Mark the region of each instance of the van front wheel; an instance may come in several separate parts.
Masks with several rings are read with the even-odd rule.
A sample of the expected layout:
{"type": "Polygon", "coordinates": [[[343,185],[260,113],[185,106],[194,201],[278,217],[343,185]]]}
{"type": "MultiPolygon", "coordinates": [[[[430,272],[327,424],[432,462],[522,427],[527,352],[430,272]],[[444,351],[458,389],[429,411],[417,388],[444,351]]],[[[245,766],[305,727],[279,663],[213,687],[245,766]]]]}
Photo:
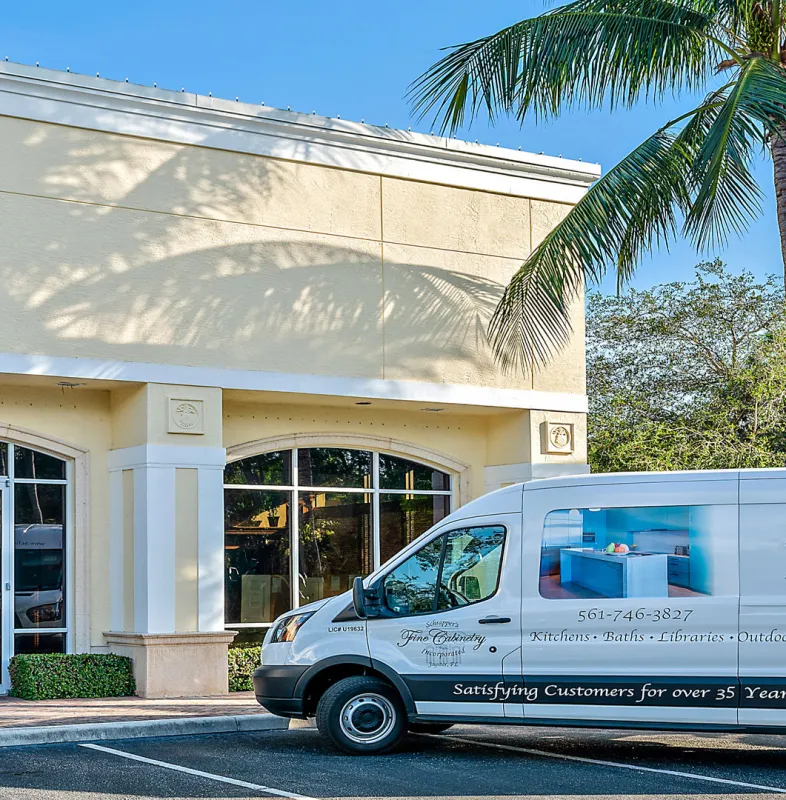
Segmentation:
{"type": "Polygon", "coordinates": [[[336,747],[350,754],[379,754],[392,749],[401,739],[406,731],[406,715],[398,693],[388,684],[374,677],[357,676],[341,680],[327,690],[318,703],[316,718],[317,727],[336,747]]]}

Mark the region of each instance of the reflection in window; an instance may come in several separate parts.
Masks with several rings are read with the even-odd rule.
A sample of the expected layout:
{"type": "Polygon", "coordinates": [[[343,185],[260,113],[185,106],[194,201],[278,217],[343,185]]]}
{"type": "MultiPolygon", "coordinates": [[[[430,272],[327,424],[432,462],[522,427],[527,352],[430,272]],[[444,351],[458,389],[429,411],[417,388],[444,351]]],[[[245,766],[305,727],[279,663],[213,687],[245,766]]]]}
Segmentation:
{"type": "MultiPolygon", "coordinates": [[[[52,484],[19,483],[14,485],[14,540],[14,571],[15,592],[14,625],[16,629],[65,627],[65,555],[63,522],[65,515],[65,484],[52,484]]],[[[23,448],[14,448],[18,452],[23,448]]]]}
{"type": "Polygon", "coordinates": [[[369,496],[363,493],[335,493],[301,492],[299,498],[299,510],[300,590],[301,604],[340,594],[350,589],[354,578],[368,574],[373,568],[371,505],[369,496]]]}
{"type": "Polygon", "coordinates": [[[15,518],[16,524],[35,524],[62,525],[64,517],[65,505],[64,500],[65,486],[61,484],[49,484],[19,483],[14,486],[15,518]]]}
{"type": "Polygon", "coordinates": [[[276,451],[247,458],[226,464],[224,482],[228,484],[251,485],[265,485],[270,486],[291,484],[291,451],[276,451]]]}
{"type": "Polygon", "coordinates": [[[486,528],[472,528],[453,531],[447,535],[443,568],[440,579],[440,589],[438,601],[438,610],[459,606],[486,599],[495,593],[498,584],[505,533],[502,527],[488,527],[486,528]]]}
{"type": "Polygon", "coordinates": [[[371,486],[371,475],[372,453],[365,451],[335,448],[305,448],[298,450],[298,464],[299,482],[300,486],[319,487],[366,488],[371,486]]]}
{"type": "Polygon", "coordinates": [[[550,599],[639,597],[646,598],[686,597],[719,594],[714,566],[725,533],[724,517],[729,514],[724,506],[675,506],[667,507],[568,509],[549,512],[545,520],[540,565],[540,595],[550,599]]]}
{"type": "Polygon", "coordinates": [[[385,562],[423,533],[449,514],[449,495],[380,494],[380,538],[381,562],[385,562]]]}
{"type": "Polygon", "coordinates": [[[14,451],[14,479],[59,480],[65,479],[65,462],[53,456],[26,448],[15,446],[14,451]]]}
{"type": "Polygon", "coordinates": [[[291,607],[349,590],[354,576],[365,576],[375,568],[375,552],[385,561],[451,512],[451,480],[448,474],[409,460],[363,450],[338,447],[314,447],[280,450],[231,462],[225,468],[226,535],[226,626],[263,626],[291,607]],[[292,551],[299,552],[297,564],[291,564],[292,551]],[[293,547],[292,536],[298,535],[298,547],[293,547]],[[293,586],[292,574],[300,576],[293,586]]]}
{"type": "Polygon", "coordinates": [[[450,489],[450,476],[425,465],[390,455],[379,454],[380,487],[384,489],[408,489],[445,491],[450,489]]]}
{"type": "Polygon", "coordinates": [[[422,547],[391,572],[384,580],[384,595],[386,604],[391,611],[402,616],[443,611],[485,600],[496,592],[499,579],[505,535],[504,528],[497,526],[453,530],[438,537],[422,547]]]}
{"type": "Polygon", "coordinates": [[[290,576],[290,493],[283,491],[262,491],[227,488],[225,492],[226,533],[225,540],[225,618],[227,623],[264,623],[271,622],[291,607],[290,576]]]}
{"type": "Polygon", "coordinates": [[[14,636],[14,651],[16,655],[25,654],[42,654],[65,653],[66,649],[66,637],[64,633],[53,633],[49,634],[37,633],[21,633],[14,636]]]}
{"type": "Polygon", "coordinates": [[[433,613],[435,609],[435,599],[438,573],[440,564],[444,536],[440,536],[431,542],[407,559],[385,578],[384,585],[385,602],[390,610],[403,616],[414,614],[433,613]]]}

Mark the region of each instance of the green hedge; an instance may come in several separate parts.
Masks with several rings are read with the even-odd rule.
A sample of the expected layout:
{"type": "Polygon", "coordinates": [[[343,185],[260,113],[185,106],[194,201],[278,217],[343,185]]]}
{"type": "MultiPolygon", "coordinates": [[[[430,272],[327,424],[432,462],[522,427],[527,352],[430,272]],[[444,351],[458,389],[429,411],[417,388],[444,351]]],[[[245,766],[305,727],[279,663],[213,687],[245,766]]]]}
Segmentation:
{"type": "Polygon", "coordinates": [[[14,656],[10,661],[11,695],[25,699],[34,700],[73,698],[95,698],[134,695],[135,689],[131,658],[112,654],[31,654],[14,656]]]}
{"type": "Polygon", "coordinates": [[[230,692],[253,690],[252,675],[255,669],[260,666],[261,654],[261,646],[239,646],[228,649],[229,687],[230,692]]]}

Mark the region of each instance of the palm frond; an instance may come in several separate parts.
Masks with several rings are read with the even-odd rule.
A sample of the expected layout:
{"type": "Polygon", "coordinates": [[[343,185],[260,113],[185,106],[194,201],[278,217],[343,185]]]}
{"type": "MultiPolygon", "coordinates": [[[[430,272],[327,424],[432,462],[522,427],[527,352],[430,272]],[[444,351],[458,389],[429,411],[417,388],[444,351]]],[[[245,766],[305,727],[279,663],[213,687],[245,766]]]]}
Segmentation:
{"type": "Polygon", "coordinates": [[[685,222],[685,232],[699,248],[713,247],[725,244],[730,233],[742,233],[759,213],[761,193],[749,168],[757,150],[766,146],[767,137],[774,134],[779,120],[786,121],[786,74],[764,57],[756,57],[746,62],[736,79],[722,94],[723,105],[712,113],[697,115],[680,136],[687,148],[694,151],[692,170],[695,196],[685,222]]]}
{"type": "Polygon", "coordinates": [[[713,0],[577,0],[540,16],[519,22],[491,36],[456,47],[412,84],[409,95],[415,111],[422,117],[434,113],[444,130],[454,131],[484,108],[493,121],[499,112],[516,114],[520,118],[529,111],[546,118],[572,106],[599,107],[607,102],[629,107],[643,97],[659,97],[668,91],[697,87],[711,74],[723,50],[710,34],[716,30],[713,0]]]}
{"type": "Polygon", "coordinates": [[[568,309],[571,301],[579,295],[586,281],[600,282],[610,265],[616,264],[622,279],[629,275],[643,251],[655,245],[668,245],[677,232],[679,218],[688,213],[691,206],[691,152],[679,138],[679,126],[683,121],[721,106],[721,101],[698,108],[667,124],[646,140],[597,182],[558,225],[545,238],[510,282],[490,322],[489,335],[495,356],[504,368],[529,370],[532,362],[545,365],[564,344],[571,334],[568,309]]]}

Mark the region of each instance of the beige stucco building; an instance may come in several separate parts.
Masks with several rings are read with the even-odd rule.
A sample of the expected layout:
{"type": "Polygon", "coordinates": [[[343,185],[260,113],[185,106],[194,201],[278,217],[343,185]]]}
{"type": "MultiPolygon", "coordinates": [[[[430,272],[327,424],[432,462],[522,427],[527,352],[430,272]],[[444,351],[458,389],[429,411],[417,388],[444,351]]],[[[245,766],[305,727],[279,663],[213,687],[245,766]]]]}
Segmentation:
{"type": "Polygon", "coordinates": [[[214,693],[226,687],[226,649],[236,630],[241,640],[258,639],[275,615],[309,599],[337,593],[460,503],[510,482],[586,469],[583,308],[575,307],[573,342],[551,366],[528,375],[500,373],[489,354],[484,327],[504,286],[526,256],[598,176],[598,167],[582,163],[178,92],[3,63],[0,67],[0,468],[2,486],[0,690],[8,687],[7,662],[14,652],[115,651],[133,655],[140,692],[150,695],[214,693]]]}

